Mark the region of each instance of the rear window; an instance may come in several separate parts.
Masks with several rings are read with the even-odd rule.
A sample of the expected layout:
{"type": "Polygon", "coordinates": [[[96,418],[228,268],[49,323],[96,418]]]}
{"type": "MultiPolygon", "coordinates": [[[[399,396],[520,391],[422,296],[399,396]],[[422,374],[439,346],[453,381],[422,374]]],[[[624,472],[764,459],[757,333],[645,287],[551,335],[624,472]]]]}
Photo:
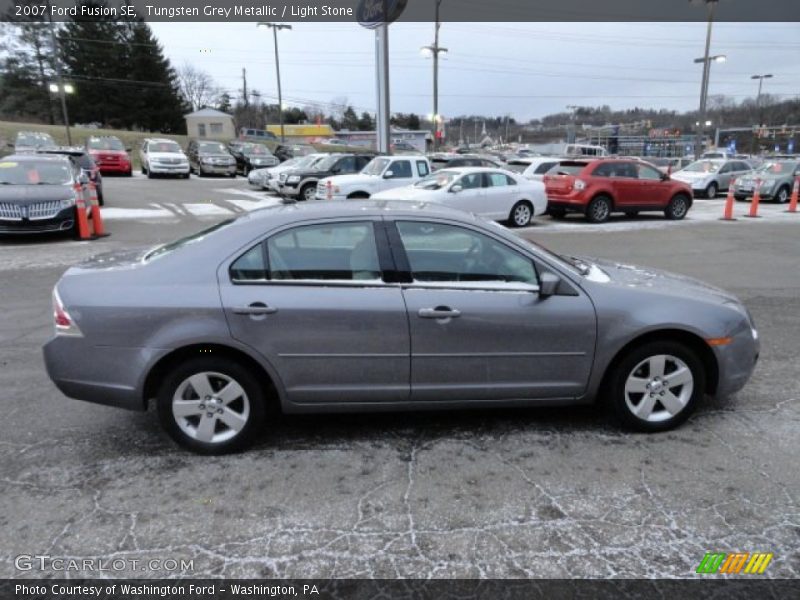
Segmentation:
{"type": "Polygon", "coordinates": [[[557,166],[553,167],[551,174],[572,175],[577,175],[585,169],[588,163],[584,162],[568,161],[561,161],[557,166]]]}
{"type": "Polygon", "coordinates": [[[546,162],[541,164],[534,169],[534,174],[543,174],[547,172],[553,168],[557,164],[554,162],[546,162]]]}

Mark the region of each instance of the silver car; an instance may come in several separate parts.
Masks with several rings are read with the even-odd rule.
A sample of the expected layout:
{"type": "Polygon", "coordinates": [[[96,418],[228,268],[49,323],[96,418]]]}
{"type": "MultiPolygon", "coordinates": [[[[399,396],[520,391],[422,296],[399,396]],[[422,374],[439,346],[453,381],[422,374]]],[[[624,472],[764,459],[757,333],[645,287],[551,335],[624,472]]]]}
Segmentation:
{"type": "Polygon", "coordinates": [[[715,198],[720,191],[727,191],[731,181],[752,170],[752,165],[745,161],[736,159],[700,159],[671,174],[671,178],[689,184],[692,188],[694,197],[702,196],[709,198],[715,198]]]}
{"type": "Polygon", "coordinates": [[[72,398],[141,411],[154,399],[162,425],[178,443],[201,453],[220,453],[245,447],[265,424],[268,404],[292,413],[587,404],[599,400],[610,402],[625,425],[643,431],[664,431],[684,421],[707,394],[728,395],[745,386],[759,355],[758,335],[748,311],[733,295],[692,279],[628,265],[556,255],[474,215],[439,205],[384,201],[276,205],[221,223],[200,233],[154,249],[100,256],[68,270],[53,290],[55,336],[43,347],[48,374],[62,392],[72,398]]]}
{"type": "Polygon", "coordinates": [[[796,177],[800,177],[800,159],[782,159],[780,160],[769,160],[750,173],[737,179],[734,185],[734,194],[736,199],[742,201],[754,195],[756,186],[758,184],[760,197],[764,200],[773,200],[779,203],[789,203],[796,177]]]}

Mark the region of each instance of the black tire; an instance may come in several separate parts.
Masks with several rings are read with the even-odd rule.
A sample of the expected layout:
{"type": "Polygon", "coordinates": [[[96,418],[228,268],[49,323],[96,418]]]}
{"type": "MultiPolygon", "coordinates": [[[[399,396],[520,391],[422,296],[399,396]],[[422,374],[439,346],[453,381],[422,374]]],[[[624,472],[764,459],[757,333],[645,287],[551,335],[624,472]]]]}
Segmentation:
{"type": "Polygon", "coordinates": [[[671,199],[664,212],[667,219],[674,220],[682,220],[688,212],[690,205],[689,199],[684,194],[677,194],[671,199]]]}
{"type": "Polygon", "coordinates": [[[242,172],[243,176],[246,177],[249,175],[251,169],[250,169],[249,165],[244,165],[242,172]]]}
{"type": "Polygon", "coordinates": [[[314,199],[316,192],[317,183],[317,182],[305,184],[300,190],[298,196],[298,200],[306,201],[314,199]],[[310,192],[310,197],[308,196],[310,192]]]}
{"type": "Polygon", "coordinates": [[[705,196],[709,199],[713,199],[716,197],[719,190],[717,185],[714,181],[708,185],[705,191],[705,196]]]}
{"type": "Polygon", "coordinates": [[[105,205],[104,201],[104,197],[102,191],[98,191],[98,195],[97,196],[98,200],[98,204],[99,206],[103,206],[105,205]]]}
{"type": "Polygon", "coordinates": [[[791,193],[789,187],[783,185],[776,194],[774,198],[776,203],[783,204],[789,202],[791,193]]]}
{"type": "Polygon", "coordinates": [[[364,192],[356,192],[347,196],[347,199],[367,199],[371,196],[368,193],[364,192]]]}
{"type": "Polygon", "coordinates": [[[560,208],[549,208],[547,212],[553,219],[560,220],[566,218],[567,213],[566,209],[560,208]]]}
{"type": "MultiPolygon", "coordinates": [[[[611,396],[607,398],[624,427],[644,432],[655,432],[668,430],[676,427],[688,419],[703,397],[705,389],[705,371],[702,362],[690,348],[679,342],[666,341],[648,343],[633,349],[618,362],[609,375],[607,393],[611,396]],[[633,370],[649,358],[664,355],[679,359],[688,367],[692,376],[692,388],[686,390],[688,398],[680,411],[673,415],[659,420],[646,420],[636,415],[629,405],[625,387],[629,376],[637,373],[646,380],[650,374],[633,370]]],[[[665,404],[661,404],[661,392],[652,394],[655,404],[652,413],[669,415],[665,404]]],[[[647,399],[648,393],[644,392],[640,398],[638,393],[631,393],[631,404],[639,409],[647,399]]],[[[664,393],[683,394],[683,386],[675,386],[670,388],[666,388],[664,393]]],[[[672,361],[666,361],[667,366],[677,366],[672,361]]]]}
{"type": "Polygon", "coordinates": [[[157,399],[157,410],[160,421],[165,430],[176,443],[196,453],[209,455],[224,454],[243,450],[253,442],[262,429],[266,412],[266,405],[264,393],[257,379],[251,372],[236,361],[223,357],[197,357],[186,360],[175,367],[164,377],[158,390],[157,399]],[[245,392],[249,406],[249,412],[244,427],[230,439],[218,442],[203,442],[192,437],[179,426],[172,412],[173,396],[183,382],[191,376],[205,372],[219,373],[237,382],[245,392]]]}
{"type": "Polygon", "coordinates": [[[530,202],[526,200],[520,200],[512,208],[507,222],[511,227],[520,228],[529,226],[534,216],[534,208],[530,202]]]}
{"type": "Polygon", "coordinates": [[[132,169],[128,171],[124,174],[125,176],[126,177],[132,177],[132,169]]]}
{"type": "Polygon", "coordinates": [[[599,195],[592,199],[586,209],[585,215],[587,220],[591,223],[601,223],[606,222],[609,218],[611,213],[612,207],[611,199],[607,196],[603,195],[599,195]]]}
{"type": "Polygon", "coordinates": [[[145,168],[143,164],[142,169],[143,173],[145,173],[148,179],[152,179],[153,177],[153,173],[148,169],[150,168],[146,169],[145,168]]]}

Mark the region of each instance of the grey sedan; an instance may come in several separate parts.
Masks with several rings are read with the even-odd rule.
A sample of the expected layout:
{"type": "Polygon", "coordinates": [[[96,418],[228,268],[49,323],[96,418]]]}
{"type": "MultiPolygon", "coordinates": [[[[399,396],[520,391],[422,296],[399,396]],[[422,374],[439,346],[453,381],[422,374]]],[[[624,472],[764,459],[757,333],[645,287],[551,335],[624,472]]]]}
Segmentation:
{"type": "Polygon", "coordinates": [[[496,225],[464,212],[431,204],[360,201],[278,206],[259,210],[154,250],[101,256],[68,270],[53,290],[55,335],[43,348],[48,374],[62,392],[73,398],[140,411],[155,400],[162,425],[177,442],[199,453],[219,453],[244,448],[266,423],[269,405],[289,413],[570,405],[608,401],[625,425],[643,431],[663,431],[684,422],[706,394],[728,395],[745,386],[759,355],[758,333],[746,308],[732,294],[691,279],[627,265],[556,255],[496,225]]]}

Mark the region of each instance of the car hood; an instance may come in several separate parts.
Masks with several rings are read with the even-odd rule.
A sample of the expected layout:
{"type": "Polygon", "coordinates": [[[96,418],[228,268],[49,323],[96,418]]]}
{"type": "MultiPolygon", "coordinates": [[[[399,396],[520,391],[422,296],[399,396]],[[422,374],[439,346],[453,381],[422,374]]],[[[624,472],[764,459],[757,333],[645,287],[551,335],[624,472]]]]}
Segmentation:
{"type": "Polygon", "coordinates": [[[725,290],[696,279],[671,272],[607,260],[594,258],[585,258],[584,261],[596,265],[606,273],[610,279],[610,284],[632,288],[647,289],[681,297],[689,297],[697,299],[712,299],[716,301],[730,301],[739,302],[736,296],[725,290]]]}
{"type": "Polygon", "coordinates": [[[739,177],[736,182],[740,182],[743,180],[754,180],[759,179],[762,181],[776,181],[784,179],[792,179],[792,176],[787,174],[769,173],[749,173],[739,177]]]}
{"type": "Polygon", "coordinates": [[[379,176],[366,175],[359,173],[355,174],[341,175],[334,176],[330,178],[333,184],[341,187],[356,184],[362,184],[366,182],[378,181],[382,178],[379,176]]]}
{"type": "Polygon", "coordinates": [[[147,158],[160,160],[167,159],[174,159],[186,161],[187,159],[185,155],[176,153],[168,152],[150,152],[147,158]]]}
{"type": "Polygon", "coordinates": [[[428,199],[441,190],[433,190],[420,188],[411,185],[382,191],[371,196],[373,199],[388,200],[415,200],[428,199]]]}
{"type": "Polygon", "coordinates": [[[75,194],[71,185],[0,185],[0,202],[9,202],[24,205],[46,201],[58,201],[66,199],[73,199],[75,194]]]}

